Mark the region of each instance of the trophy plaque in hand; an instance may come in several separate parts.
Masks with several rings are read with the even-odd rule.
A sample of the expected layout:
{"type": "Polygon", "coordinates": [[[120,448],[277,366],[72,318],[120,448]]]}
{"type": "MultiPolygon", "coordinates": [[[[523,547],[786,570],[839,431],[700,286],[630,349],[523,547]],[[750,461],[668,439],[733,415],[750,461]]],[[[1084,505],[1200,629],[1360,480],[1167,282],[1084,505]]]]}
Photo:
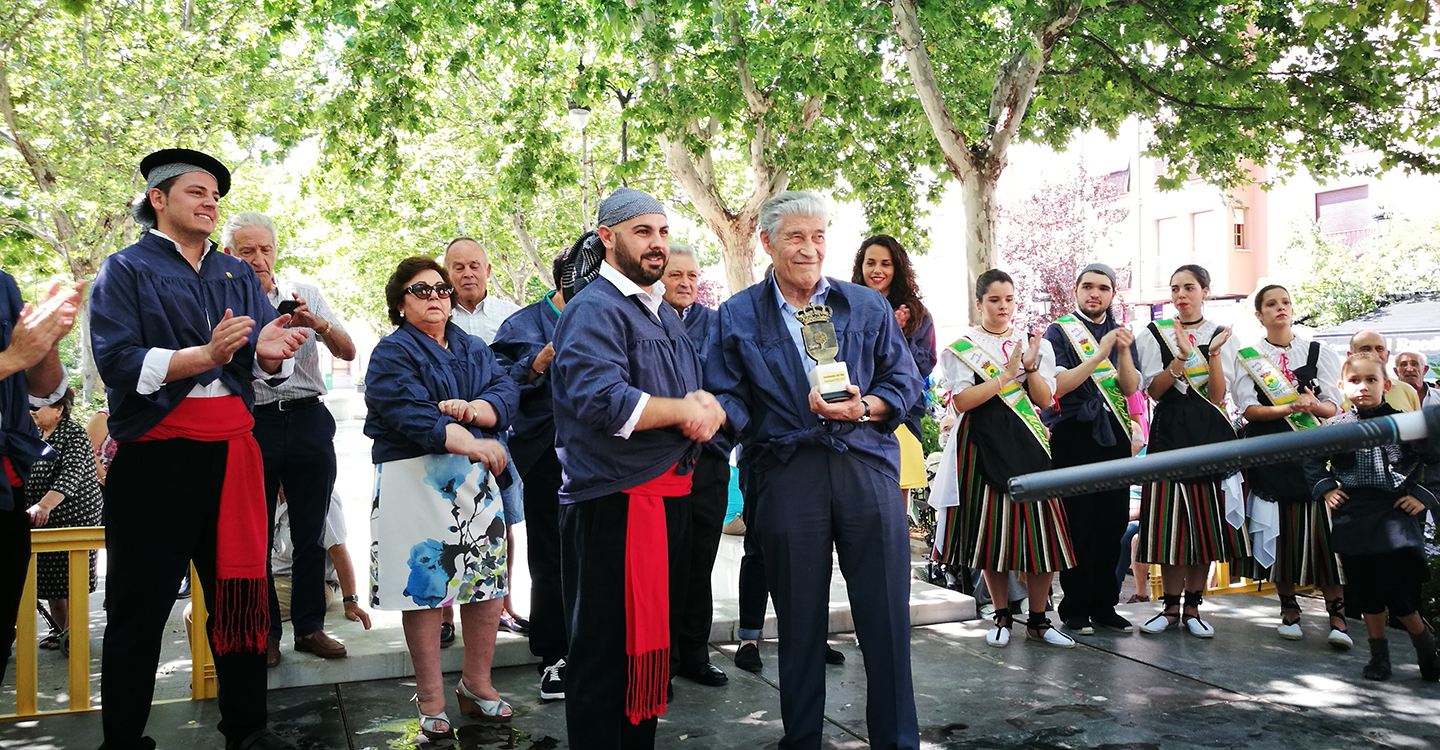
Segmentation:
{"type": "Polygon", "coordinates": [[[811,304],[798,311],[795,316],[802,323],[801,336],[807,355],[817,363],[808,375],[810,385],[819,389],[821,397],[828,402],[844,401],[852,396],[847,389],[850,384],[847,365],[834,359],[839,352],[838,341],[834,327],[830,320],[833,310],[826,305],[811,304]]]}

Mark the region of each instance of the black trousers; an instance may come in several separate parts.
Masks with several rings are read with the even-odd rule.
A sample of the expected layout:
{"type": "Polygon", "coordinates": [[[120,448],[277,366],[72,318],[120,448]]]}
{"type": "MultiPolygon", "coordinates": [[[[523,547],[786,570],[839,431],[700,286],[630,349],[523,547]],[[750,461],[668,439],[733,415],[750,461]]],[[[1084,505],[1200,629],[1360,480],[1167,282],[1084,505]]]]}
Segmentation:
{"type": "MultiPolygon", "coordinates": [[[[629,496],[619,493],[560,507],[559,517],[562,546],[562,576],[569,633],[566,680],[566,716],[570,750],[647,750],[654,747],[657,720],[652,718],[634,726],[625,715],[628,663],[625,647],[626,620],[624,588],[625,550],[629,496]]],[[[665,499],[670,568],[671,618],[674,622],[676,583],[688,573],[688,551],[684,547],[689,524],[689,507],[684,498],[665,499]]]]}
{"type": "Polygon", "coordinates": [[[546,449],[522,478],[527,541],[526,550],[531,579],[531,600],[529,645],[533,655],[541,659],[542,667],[551,665],[567,655],[567,633],[562,584],[558,493],[562,480],[561,467],[555,451],[553,447],[546,449]]]}
{"type": "MultiPolygon", "coordinates": [[[[227,457],[226,443],[173,439],[120,444],[107,478],[107,621],[102,659],[102,719],[105,750],[151,749],[155,743],[143,734],[152,701],[162,637],[180,582],[192,560],[196,566],[207,609],[214,611],[217,520],[227,457]]],[[[215,657],[221,733],[237,742],[267,723],[265,654],[231,654],[215,657]]]]}
{"type": "Polygon", "coordinates": [[[737,467],[743,503],[742,518],[747,529],[743,541],[743,552],[738,577],[738,637],[742,640],[759,640],[762,634],[769,594],[764,556],[760,541],[760,533],[757,523],[758,498],[755,491],[753,463],[742,457],[737,467]]]}
{"type": "Polygon", "coordinates": [[[707,449],[698,458],[694,471],[692,493],[686,498],[691,514],[690,533],[685,543],[689,556],[689,572],[678,600],[678,617],[672,621],[672,663],[677,670],[692,671],[709,664],[708,644],[712,626],[713,610],[711,576],[719,545],[728,501],[730,466],[725,456],[707,449]]]}
{"type": "Polygon", "coordinates": [[[826,651],[832,560],[836,555],[849,591],[856,634],[864,659],[867,684],[866,720],[871,747],[880,750],[919,750],[919,741],[910,656],[910,552],[907,517],[898,483],[849,456],[820,446],[801,446],[787,462],[755,473],[754,484],[758,498],[758,535],[764,549],[769,585],[777,614],[782,717],[785,733],[778,746],[783,750],[820,750],[824,725],[826,651]]]}
{"type": "MultiPolygon", "coordinates": [[[[1121,541],[1129,521],[1129,489],[1122,489],[1062,498],[1077,566],[1058,573],[1064,596],[1056,610],[1062,620],[1112,613],[1119,599],[1120,586],[1115,573],[1122,556],[1121,541]]],[[[1058,423],[1052,428],[1051,443],[1054,468],[1070,467],[1130,456],[1130,441],[1121,435],[1113,447],[1100,446],[1091,435],[1092,423],[1069,419],[1058,423]]],[[[1114,419],[1107,412],[1099,418],[1114,419]]]]}
{"type": "MultiPolygon", "coordinates": [[[[30,520],[25,510],[0,511],[0,656],[0,682],[4,679],[8,669],[11,649],[15,641],[18,611],[31,555],[30,520]]],[[[17,507],[23,499],[20,488],[13,488],[17,507]]],[[[0,481],[4,480],[4,472],[0,470],[0,481]]],[[[25,615],[34,618],[32,612],[25,615]]]]}
{"type": "MultiPolygon", "coordinates": [[[[291,602],[291,627],[297,639],[323,629],[325,612],[325,567],[327,552],[323,542],[326,516],[336,476],[336,457],[334,449],[335,422],[327,407],[318,404],[291,412],[256,410],[254,435],[263,455],[270,526],[270,545],[273,550],[274,523],[279,490],[283,487],[287,504],[293,548],[291,602]]],[[[279,604],[275,590],[273,573],[269,573],[270,637],[278,639],[283,632],[279,604]]]]}

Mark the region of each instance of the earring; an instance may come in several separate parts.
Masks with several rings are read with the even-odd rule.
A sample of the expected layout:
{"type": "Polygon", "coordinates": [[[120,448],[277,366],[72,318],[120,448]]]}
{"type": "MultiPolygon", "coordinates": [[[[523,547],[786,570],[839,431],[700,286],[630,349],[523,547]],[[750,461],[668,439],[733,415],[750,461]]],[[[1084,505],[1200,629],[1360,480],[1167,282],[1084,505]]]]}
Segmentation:
{"type": "Polygon", "coordinates": [[[403,319],[405,316],[405,314],[402,309],[402,311],[399,311],[399,316],[403,319]]]}

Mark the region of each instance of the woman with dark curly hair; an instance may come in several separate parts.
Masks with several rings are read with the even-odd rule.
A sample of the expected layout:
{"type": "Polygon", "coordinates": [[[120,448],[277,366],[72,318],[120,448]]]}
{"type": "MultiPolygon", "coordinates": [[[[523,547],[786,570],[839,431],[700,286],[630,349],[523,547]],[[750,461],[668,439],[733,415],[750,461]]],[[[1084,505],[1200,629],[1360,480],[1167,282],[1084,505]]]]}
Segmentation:
{"type": "MultiPolygon", "coordinates": [[[[856,255],[852,275],[852,283],[862,284],[879,292],[889,302],[922,378],[929,378],[937,363],[934,322],[923,301],[908,254],[896,239],[888,235],[877,234],[863,240],[856,255]]],[[[896,432],[901,448],[901,488],[922,488],[927,485],[921,439],[921,420],[927,407],[927,399],[921,399],[907,415],[902,430],[896,432]]]]}
{"type": "Polygon", "coordinates": [[[442,267],[431,258],[416,256],[401,262],[384,287],[389,319],[398,328],[375,346],[367,372],[365,435],[374,439],[375,491],[372,502],[371,603],[375,608],[402,610],[402,622],[416,674],[420,729],[430,739],[451,735],[452,727],[446,714],[439,655],[442,608],[459,604],[466,651],[461,678],[455,691],[462,713],[493,722],[510,721],[512,710],[491,685],[490,669],[507,577],[505,517],[497,483],[507,463],[505,448],[494,436],[510,424],[519,401],[519,389],[484,343],[450,322],[452,288],[442,267]]]}
{"type": "MultiPolygon", "coordinates": [[[[24,487],[33,528],[100,526],[102,502],[89,438],[85,431],[71,416],[74,399],[74,389],[66,389],[63,395],[51,402],[31,397],[31,414],[45,441],[55,451],[52,455],[38,459],[32,464],[30,477],[24,487]]],[[[50,611],[63,630],[52,632],[40,641],[41,649],[60,649],[65,624],[68,620],[69,575],[68,552],[54,552],[37,554],[37,595],[48,600],[50,611]]],[[[89,593],[96,588],[96,552],[89,552],[89,593]]]]}

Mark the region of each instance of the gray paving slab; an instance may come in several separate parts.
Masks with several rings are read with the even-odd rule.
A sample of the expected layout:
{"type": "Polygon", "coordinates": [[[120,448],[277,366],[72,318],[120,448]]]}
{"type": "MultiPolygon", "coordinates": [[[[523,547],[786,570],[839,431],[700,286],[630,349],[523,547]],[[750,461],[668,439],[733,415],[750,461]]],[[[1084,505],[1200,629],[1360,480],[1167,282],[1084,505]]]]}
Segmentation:
{"type": "MultiPolygon", "coordinates": [[[[506,748],[548,750],[566,747],[565,702],[541,702],[538,697],[538,674],[532,667],[515,667],[495,671],[492,676],[497,690],[511,704],[516,716],[509,727],[488,726],[460,715],[453,694],[447,693],[447,711],[458,730],[454,742],[418,743],[418,724],[413,706],[408,701],[414,691],[414,682],[405,678],[338,685],[354,748],[444,748],[457,746],[469,750],[483,748],[506,748]]],[[[727,668],[731,680],[723,687],[704,687],[680,678],[675,681],[676,696],[657,728],[657,748],[692,747],[707,750],[761,750],[775,747],[782,733],[778,695],[772,683],[735,668],[716,653],[711,660],[727,668]]],[[[826,747],[847,750],[866,747],[862,741],[834,724],[826,724],[826,747]]],[[[446,674],[446,684],[452,688],[460,675],[446,674]]]]}
{"type": "MultiPolygon", "coordinates": [[[[270,725],[303,750],[336,750],[350,747],[339,698],[335,686],[310,686],[269,692],[270,725]]],[[[98,711],[31,720],[0,723],[0,750],[94,750],[102,743],[101,715],[98,711]]],[[[225,742],[216,727],[220,717],[217,701],[187,701],[161,702],[152,707],[146,731],[160,750],[178,750],[182,748],[222,748],[225,742]]]]}

